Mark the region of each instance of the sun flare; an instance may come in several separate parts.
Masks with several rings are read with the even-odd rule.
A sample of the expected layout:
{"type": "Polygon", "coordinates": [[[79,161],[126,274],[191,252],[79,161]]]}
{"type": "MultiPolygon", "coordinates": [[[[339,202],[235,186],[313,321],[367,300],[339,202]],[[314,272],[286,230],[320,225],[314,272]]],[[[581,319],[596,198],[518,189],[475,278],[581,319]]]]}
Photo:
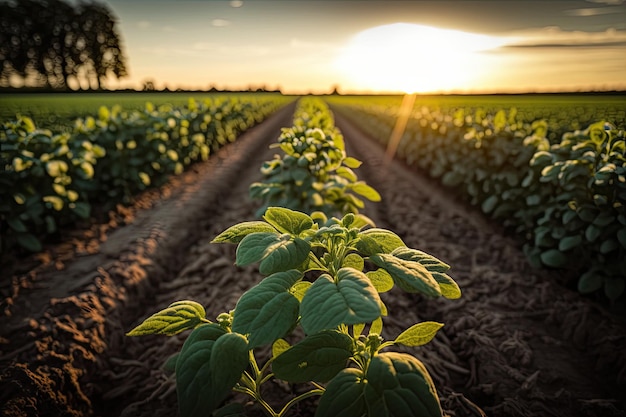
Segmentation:
{"type": "Polygon", "coordinates": [[[395,23],[365,30],[359,33],[352,39],[336,62],[337,67],[352,81],[362,87],[380,91],[401,91],[409,93],[433,92],[469,88],[476,77],[488,69],[481,67],[479,52],[498,47],[505,43],[503,38],[407,23],[395,23]]]}

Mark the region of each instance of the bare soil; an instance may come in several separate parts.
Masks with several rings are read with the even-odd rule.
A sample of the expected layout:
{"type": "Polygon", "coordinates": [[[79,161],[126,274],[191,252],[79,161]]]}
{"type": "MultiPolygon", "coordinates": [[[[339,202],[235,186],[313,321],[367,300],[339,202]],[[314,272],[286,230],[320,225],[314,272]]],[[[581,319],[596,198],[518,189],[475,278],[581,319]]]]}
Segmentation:
{"type": "MultiPolygon", "coordinates": [[[[112,212],[108,220],[74,232],[64,242],[49,246],[43,254],[21,259],[2,272],[0,283],[0,409],[5,416],[174,416],[178,415],[174,378],[162,369],[163,363],[182,346],[186,334],[173,337],[157,336],[130,338],[124,334],[151,314],[178,300],[191,299],[204,305],[210,318],[233,308],[240,295],[261,279],[254,267],[235,268],[235,246],[209,243],[212,238],[232,224],[253,219],[259,203],[248,199],[248,185],[262,178],[258,168],[275,153],[267,147],[277,139],[281,127],[290,126],[293,106],[288,106],[215,154],[205,163],[196,165],[164,186],[138,197],[135,205],[112,212]]],[[[423,347],[407,350],[425,363],[433,378],[448,416],[586,416],[626,416],[626,321],[560,284],[563,280],[560,271],[534,270],[527,264],[517,239],[483,217],[481,213],[398,161],[383,166],[383,148],[337,114],[335,120],[345,137],[349,154],[365,162],[356,173],[381,193],[383,202],[367,204],[364,212],[380,226],[397,232],[409,246],[429,252],[452,266],[451,273],[464,291],[461,300],[432,300],[394,290],[382,295],[389,310],[383,336],[391,339],[416,322],[432,319],[446,324],[433,341],[423,347]]],[[[271,402],[281,403],[298,388],[276,383],[267,388],[271,402]]],[[[291,416],[313,416],[313,399],[292,410],[291,416]]],[[[257,407],[247,405],[249,416],[262,415],[257,407]]]]}

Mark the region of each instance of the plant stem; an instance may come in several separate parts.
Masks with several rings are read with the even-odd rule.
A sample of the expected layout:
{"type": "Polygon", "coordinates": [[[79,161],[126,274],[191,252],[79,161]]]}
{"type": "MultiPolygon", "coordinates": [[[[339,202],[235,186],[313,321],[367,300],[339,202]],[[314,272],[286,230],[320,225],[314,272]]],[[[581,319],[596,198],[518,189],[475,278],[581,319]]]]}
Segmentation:
{"type": "Polygon", "coordinates": [[[321,389],[315,389],[304,393],[290,400],[275,417],[283,417],[288,410],[294,405],[298,402],[315,395],[322,395],[325,391],[323,388],[321,389]]]}

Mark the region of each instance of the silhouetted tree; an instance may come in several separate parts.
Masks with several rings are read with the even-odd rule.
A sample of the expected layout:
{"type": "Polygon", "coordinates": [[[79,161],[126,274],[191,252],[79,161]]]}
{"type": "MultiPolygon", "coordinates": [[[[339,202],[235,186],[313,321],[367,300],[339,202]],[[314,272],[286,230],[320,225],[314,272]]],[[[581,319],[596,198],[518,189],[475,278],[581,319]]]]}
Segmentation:
{"type": "Polygon", "coordinates": [[[87,53],[87,60],[91,65],[91,69],[95,78],[99,89],[101,89],[102,82],[110,72],[117,78],[120,78],[126,75],[125,59],[122,52],[120,38],[115,27],[115,21],[111,14],[105,6],[95,3],[90,3],[81,5],[80,15],[81,29],[81,34],[84,38],[85,46],[87,53]]]}
{"type": "Polygon", "coordinates": [[[12,76],[24,79],[31,77],[37,80],[37,84],[55,88],[68,88],[70,76],[78,80],[81,73],[87,77],[87,83],[91,85],[89,78],[93,78],[100,89],[105,78],[110,74],[118,78],[126,75],[125,59],[121,47],[120,37],[116,30],[114,18],[105,6],[95,3],[81,4],[75,8],[62,0],[19,0],[19,1],[0,1],[0,85],[10,85],[12,76]]]}

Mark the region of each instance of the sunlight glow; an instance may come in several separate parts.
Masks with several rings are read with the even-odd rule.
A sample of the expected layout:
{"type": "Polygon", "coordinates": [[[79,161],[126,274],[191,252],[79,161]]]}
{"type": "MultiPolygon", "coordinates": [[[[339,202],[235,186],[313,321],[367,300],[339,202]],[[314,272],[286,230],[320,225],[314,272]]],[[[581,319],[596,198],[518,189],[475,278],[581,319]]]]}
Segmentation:
{"type": "Polygon", "coordinates": [[[374,89],[379,91],[428,92],[439,92],[462,88],[471,88],[472,81],[486,69],[480,65],[480,52],[504,45],[508,41],[504,38],[406,23],[395,23],[365,30],[357,34],[336,61],[337,68],[363,87],[374,89]]]}

